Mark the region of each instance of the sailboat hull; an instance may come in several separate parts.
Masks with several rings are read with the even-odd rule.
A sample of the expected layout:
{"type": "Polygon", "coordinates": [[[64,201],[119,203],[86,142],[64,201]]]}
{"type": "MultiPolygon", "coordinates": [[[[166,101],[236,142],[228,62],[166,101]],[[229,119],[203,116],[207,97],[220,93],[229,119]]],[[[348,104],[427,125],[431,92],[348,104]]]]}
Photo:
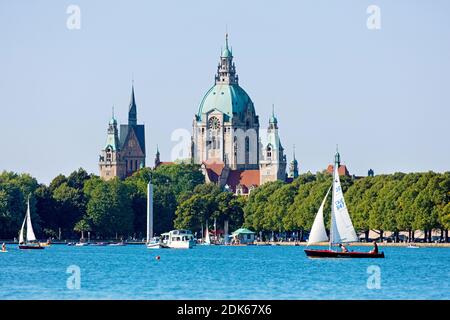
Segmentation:
{"type": "Polygon", "coordinates": [[[24,250],[40,249],[44,249],[46,247],[35,245],[19,245],[19,249],[24,250]]]}
{"type": "Polygon", "coordinates": [[[304,250],[307,256],[313,258],[384,258],[384,252],[379,253],[359,252],[340,252],[329,250],[320,250],[306,249],[304,250]]]}

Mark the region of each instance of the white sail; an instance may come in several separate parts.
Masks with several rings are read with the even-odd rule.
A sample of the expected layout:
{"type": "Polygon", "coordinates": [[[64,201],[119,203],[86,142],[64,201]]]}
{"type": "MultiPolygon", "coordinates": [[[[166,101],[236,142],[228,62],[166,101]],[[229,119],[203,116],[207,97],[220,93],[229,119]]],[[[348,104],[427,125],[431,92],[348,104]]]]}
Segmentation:
{"type": "Polygon", "coordinates": [[[206,227],[205,238],[204,243],[206,244],[210,244],[211,242],[209,232],[208,224],[206,221],[206,227]]]}
{"type": "Polygon", "coordinates": [[[28,198],[27,218],[27,242],[33,241],[37,240],[36,239],[33,229],[31,221],[30,207],[29,200],[28,198]]]}
{"type": "Polygon", "coordinates": [[[228,244],[229,236],[228,234],[229,226],[228,220],[225,220],[224,223],[224,244],[228,244]]]}
{"type": "Polygon", "coordinates": [[[357,236],[349,215],[345,202],[340,182],[338,170],[337,166],[335,166],[334,173],[332,205],[331,233],[331,243],[335,243],[354,242],[359,241],[357,236]]]}
{"type": "Polygon", "coordinates": [[[327,190],[326,196],[325,196],[317,213],[311,229],[308,241],[308,246],[314,243],[322,242],[324,241],[328,241],[328,237],[326,231],[323,214],[323,211],[325,203],[330,191],[331,187],[327,190]]]}
{"type": "Polygon", "coordinates": [[[24,242],[24,233],[25,225],[27,218],[27,214],[26,214],[23,221],[20,231],[19,236],[19,244],[25,243],[24,242]]]}

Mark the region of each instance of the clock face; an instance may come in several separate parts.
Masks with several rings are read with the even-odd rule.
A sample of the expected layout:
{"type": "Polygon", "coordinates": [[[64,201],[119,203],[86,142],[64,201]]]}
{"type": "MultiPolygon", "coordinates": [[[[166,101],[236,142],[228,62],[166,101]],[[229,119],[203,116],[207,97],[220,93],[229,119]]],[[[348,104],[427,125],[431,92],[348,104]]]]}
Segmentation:
{"type": "Polygon", "coordinates": [[[220,128],[220,120],[216,117],[211,117],[209,120],[209,127],[212,129],[216,130],[220,128]]]}

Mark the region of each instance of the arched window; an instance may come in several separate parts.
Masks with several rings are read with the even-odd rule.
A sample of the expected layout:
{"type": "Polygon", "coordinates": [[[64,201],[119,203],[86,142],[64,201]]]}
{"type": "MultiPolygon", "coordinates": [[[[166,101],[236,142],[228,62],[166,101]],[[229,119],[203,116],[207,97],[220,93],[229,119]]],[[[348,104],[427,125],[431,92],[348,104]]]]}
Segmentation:
{"type": "Polygon", "coordinates": [[[272,159],[272,149],[271,145],[268,145],[266,149],[266,151],[267,159],[270,160],[272,159]]]}
{"type": "Polygon", "coordinates": [[[250,143],[248,135],[245,139],[245,163],[247,164],[249,163],[249,159],[250,143]]]}

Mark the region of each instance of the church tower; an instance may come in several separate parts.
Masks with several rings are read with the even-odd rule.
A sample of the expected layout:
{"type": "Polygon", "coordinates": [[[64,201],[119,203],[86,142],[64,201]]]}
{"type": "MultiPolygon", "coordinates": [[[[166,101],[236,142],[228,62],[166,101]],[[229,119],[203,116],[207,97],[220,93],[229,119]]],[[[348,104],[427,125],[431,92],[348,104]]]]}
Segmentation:
{"type": "Polygon", "coordinates": [[[125,177],[125,164],[121,157],[119,139],[117,126],[117,122],[114,116],[114,108],[113,112],[111,120],[110,120],[107,132],[107,139],[105,147],[102,151],[99,158],[100,176],[102,179],[107,180],[117,177],[121,178],[125,177]]]}
{"type": "Polygon", "coordinates": [[[293,154],[293,160],[290,162],[289,169],[288,177],[294,179],[298,177],[299,175],[298,165],[298,161],[296,160],[295,151],[295,147],[294,145],[293,154]]]}
{"type": "Polygon", "coordinates": [[[284,154],[284,149],[281,144],[278,129],[278,121],[276,117],[275,118],[274,107],[272,110],[272,115],[269,121],[269,126],[267,130],[267,143],[262,146],[261,154],[260,169],[260,185],[270,181],[282,180],[284,181],[286,177],[286,163],[287,165],[286,157],[284,154]]]}
{"type": "Polygon", "coordinates": [[[228,35],[225,36],[225,47],[222,51],[214,80],[214,85],[207,91],[200,104],[198,111],[193,120],[192,144],[191,149],[191,159],[193,163],[217,163],[234,170],[257,170],[259,161],[259,120],[252,101],[249,96],[239,85],[239,80],[233,60],[233,54],[228,42],[228,35]]]}
{"type": "Polygon", "coordinates": [[[128,118],[128,124],[120,126],[120,139],[121,151],[126,167],[126,176],[129,176],[145,166],[145,160],[146,156],[145,149],[145,129],[144,125],[137,124],[137,107],[135,99],[134,86],[132,84],[132,89],[129,107],[128,118]]]}

